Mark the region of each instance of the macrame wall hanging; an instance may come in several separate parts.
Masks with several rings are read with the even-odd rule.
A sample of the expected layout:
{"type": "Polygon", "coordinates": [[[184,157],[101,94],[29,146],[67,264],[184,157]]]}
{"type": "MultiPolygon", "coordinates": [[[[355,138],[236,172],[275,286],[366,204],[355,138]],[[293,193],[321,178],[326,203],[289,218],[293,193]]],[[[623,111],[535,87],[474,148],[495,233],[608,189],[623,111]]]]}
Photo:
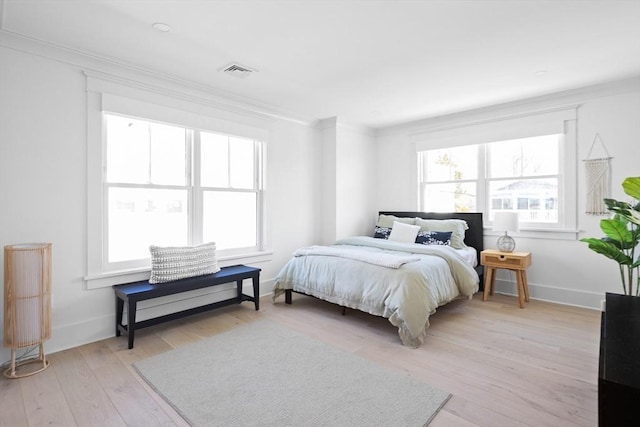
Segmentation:
{"type": "Polygon", "coordinates": [[[603,200],[605,198],[610,198],[611,157],[608,152],[598,132],[595,136],[586,159],[584,161],[586,173],[587,191],[586,210],[586,214],[591,215],[608,215],[609,213],[603,200]],[[601,144],[607,157],[591,158],[592,152],[597,141],[601,144]]]}

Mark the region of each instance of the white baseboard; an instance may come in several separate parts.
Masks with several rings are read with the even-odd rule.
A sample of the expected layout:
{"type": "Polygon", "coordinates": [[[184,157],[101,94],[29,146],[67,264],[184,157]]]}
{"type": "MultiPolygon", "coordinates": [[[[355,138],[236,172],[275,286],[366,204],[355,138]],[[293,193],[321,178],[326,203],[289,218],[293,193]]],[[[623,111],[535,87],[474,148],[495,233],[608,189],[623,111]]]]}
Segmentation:
{"type": "MultiPolygon", "coordinates": [[[[528,284],[530,299],[545,301],[566,305],[579,307],[597,310],[601,310],[602,301],[605,295],[599,293],[563,288],[546,286],[529,282],[528,284]]],[[[501,279],[496,279],[495,284],[495,292],[502,294],[513,296],[517,296],[517,288],[515,282],[501,279]]]]}

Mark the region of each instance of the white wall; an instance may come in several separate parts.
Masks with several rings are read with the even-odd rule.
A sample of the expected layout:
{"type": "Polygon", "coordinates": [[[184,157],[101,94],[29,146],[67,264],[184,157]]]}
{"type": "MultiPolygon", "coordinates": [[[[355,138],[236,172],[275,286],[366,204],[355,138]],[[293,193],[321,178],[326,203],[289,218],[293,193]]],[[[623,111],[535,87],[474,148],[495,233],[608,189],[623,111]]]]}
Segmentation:
{"type": "MultiPolygon", "coordinates": [[[[620,185],[625,176],[640,176],[640,79],[633,79],[584,89],[428,120],[403,125],[381,131],[377,137],[378,185],[377,209],[412,210],[418,207],[418,183],[416,151],[410,135],[432,128],[441,127],[453,127],[461,123],[521,112],[579,104],[577,125],[578,129],[577,189],[578,193],[578,238],[604,236],[599,227],[600,218],[584,214],[586,196],[584,168],[581,160],[586,157],[595,135],[599,132],[612,158],[612,197],[626,199],[620,185]]],[[[516,237],[518,250],[532,252],[532,265],[528,272],[530,292],[532,297],[568,304],[599,308],[605,292],[622,292],[617,263],[590,251],[585,243],[575,240],[516,237]]],[[[501,292],[515,293],[514,278],[508,271],[499,271],[497,286],[501,292]]],[[[485,236],[485,248],[495,247],[495,237],[485,236]]]]}
{"type": "Polygon", "coordinates": [[[375,140],[373,134],[368,130],[342,125],[336,116],[320,121],[322,145],[322,233],[320,243],[331,244],[337,240],[349,236],[371,234],[375,220],[375,214],[372,213],[375,196],[375,140]]]}
{"type": "Polygon", "coordinates": [[[320,121],[319,126],[321,130],[321,144],[322,186],[320,195],[322,218],[321,233],[320,244],[330,244],[335,242],[337,233],[337,205],[336,201],[337,181],[337,117],[332,117],[320,121]]]}
{"type": "Polygon", "coordinates": [[[337,127],[337,153],[336,157],[337,187],[336,192],[337,220],[336,239],[357,235],[371,235],[376,217],[374,213],[375,187],[375,139],[372,135],[361,129],[357,129],[342,125],[337,127]]]}
{"type": "MultiPolygon", "coordinates": [[[[87,130],[86,79],[80,66],[5,47],[0,48],[0,245],[37,241],[52,242],[53,248],[52,339],[46,343],[47,352],[51,352],[112,336],[114,332],[114,295],[110,287],[86,291],[85,284],[87,252],[87,130]]],[[[270,261],[255,264],[262,269],[262,294],[269,293],[275,276],[297,247],[316,243],[320,237],[319,205],[321,154],[317,129],[309,124],[274,118],[270,123],[270,135],[267,151],[267,203],[268,243],[273,252],[270,261]]],[[[0,353],[0,363],[10,358],[4,347],[0,353]]],[[[236,104],[233,108],[235,116],[242,117],[242,111],[236,104]]],[[[104,65],[108,72],[113,72],[113,65],[104,65]]],[[[247,118],[256,113],[247,110],[247,118]]]]}

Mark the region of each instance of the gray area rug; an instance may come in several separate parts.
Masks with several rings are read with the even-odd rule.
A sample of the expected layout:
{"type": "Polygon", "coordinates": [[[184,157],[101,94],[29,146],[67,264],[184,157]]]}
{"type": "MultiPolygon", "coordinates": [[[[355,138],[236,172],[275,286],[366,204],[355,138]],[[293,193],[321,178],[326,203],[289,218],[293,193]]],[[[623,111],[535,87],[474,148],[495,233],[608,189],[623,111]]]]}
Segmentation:
{"type": "Polygon", "coordinates": [[[389,370],[360,357],[332,347],[271,321],[260,320],[198,342],[135,363],[134,367],[147,382],[192,425],[197,426],[420,426],[426,426],[449,398],[449,394],[399,372],[389,370]]]}

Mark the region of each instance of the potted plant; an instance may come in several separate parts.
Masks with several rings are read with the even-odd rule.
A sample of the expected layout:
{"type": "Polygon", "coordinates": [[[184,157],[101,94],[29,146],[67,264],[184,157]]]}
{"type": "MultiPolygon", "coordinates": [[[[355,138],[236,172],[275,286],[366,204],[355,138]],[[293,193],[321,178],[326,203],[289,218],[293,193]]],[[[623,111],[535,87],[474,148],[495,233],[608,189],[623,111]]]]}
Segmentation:
{"type": "Polygon", "coordinates": [[[636,253],[640,253],[640,248],[637,248],[640,238],[640,177],[627,177],[622,184],[624,192],[635,200],[634,204],[607,198],[603,199],[608,210],[614,214],[612,218],[600,220],[600,227],[606,236],[601,238],[584,238],[580,240],[587,243],[590,249],[617,262],[619,266],[623,290],[626,295],[640,296],[640,278],[639,274],[640,258],[636,253]]]}

